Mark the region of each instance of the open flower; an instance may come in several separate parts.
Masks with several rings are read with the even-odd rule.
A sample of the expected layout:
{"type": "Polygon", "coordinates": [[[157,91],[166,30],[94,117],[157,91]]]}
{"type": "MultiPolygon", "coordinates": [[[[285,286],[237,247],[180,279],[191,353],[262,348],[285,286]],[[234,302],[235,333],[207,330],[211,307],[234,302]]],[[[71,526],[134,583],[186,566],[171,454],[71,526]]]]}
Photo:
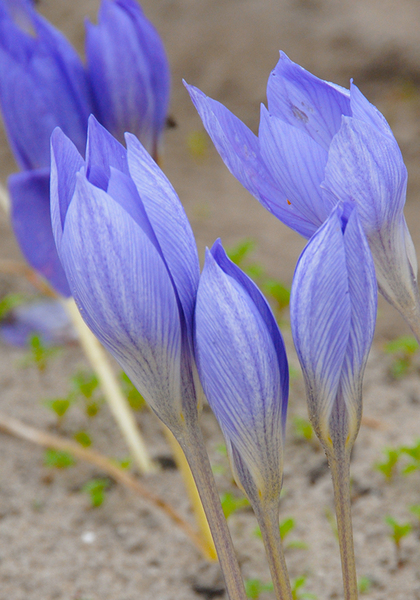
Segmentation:
{"type": "Polygon", "coordinates": [[[359,429],[362,410],[362,380],[373,337],[376,315],[376,283],[374,267],[370,251],[358,217],[358,210],[350,203],[337,206],[318,232],[313,236],[304,250],[297,265],[293,282],[290,307],[293,338],[305,380],[310,419],[319,438],[328,452],[334,452],[339,448],[350,451],[359,429]]]}
{"type": "Polygon", "coordinates": [[[207,250],[205,266],[199,284],[195,317],[196,327],[195,336],[198,368],[201,381],[207,398],[223,430],[235,478],[238,484],[253,501],[279,501],[282,481],[283,445],[288,396],[288,366],[283,339],[268,304],[254,283],[226,256],[221,243],[217,240],[211,251],[207,250]]]}
{"type": "Polygon", "coordinates": [[[163,45],[158,34],[152,24],[144,15],[136,0],[103,0],[99,12],[99,21],[97,26],[87,23],[86,51],[89,74],[97,109],[96,116],[109,132],[123,143],[126,130],[135,134],[150,153],[156,158],[158,145],[165,123],[169,100],[170,77],[169,66],[163,45]]]}
{"type": "Polygon", "coordinates": [[[267,90],[268,110],[262,105],[258,137],[224,107],[195,88],[188,86],[191,97],[213,142],[230,171],[263,205],[288,226],[309,239],[341,200],[357,204],[360,221],[369,243],[374,258],[379,289],[388,301],[402,313],[418,336],[420,336],[420,304],[417,283],[417,265],[415,253],[403,214],[406,192],[407,174],[398,145],[384,117],[368,102],[355,85],[348,90],[319,79],[291,61],[284,53],[269,78],[267,90]]]}
{"type": "Polygon", "coordinates": [[[70,140],[58,129],[52,135],[51,196],[53,229],[59,255],[76,302],[84,319],[92,331],[114,356],[159,417],[176,435],[183,431],[190,415],[198,410],[193,377],[192,340],[192,320],[199,275],[198,257],[193,235],[185,213],[172,187],[154,161],[133,135],[126,134],[127,150],[91,117],[89,122],[86,163],[70,140]]]}

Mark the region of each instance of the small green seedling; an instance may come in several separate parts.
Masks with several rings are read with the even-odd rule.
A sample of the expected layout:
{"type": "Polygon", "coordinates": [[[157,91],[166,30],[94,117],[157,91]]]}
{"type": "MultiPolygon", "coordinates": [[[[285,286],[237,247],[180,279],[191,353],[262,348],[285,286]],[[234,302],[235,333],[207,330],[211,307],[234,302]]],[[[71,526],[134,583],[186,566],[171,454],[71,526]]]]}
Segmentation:
{"type": "Polygon", "coordinates": [[[404,376],[412,366],[413,358],[419,347],[417,342],[413,336],[402,336],[385,344],[385,352],[393,356],[393,362],[391,368],[391,376],[396,379],[398,379],[404,376]]]}
{"type": "Polygon", "coordinates": [[[391,516],[389,515],[385,517],[385,521],[391,529],[390,537],[394,543],[395,548],[396,552],[397,562],[399,565],[401,562],[400,556],[401,548],[401,540],[405,537],[411,532],[412,528],[411,523],[399,523],[391,516]]]}
{"type": "Polygon", "coordinates": [[[120,379],[122,386],[123,392],[131,408],[136,411],[139,411],[146,407],[146,403],[142,395],[138,391],[129,378],[122,370],[120,374],[120,379]]]}
{"type": "Polygon", "coordinates": [[[292,596],[293,600],[317,600],[317,596],[311,593],[306,592],[301,588],[305,587],[306,581],[306,576],[301,576],[294,579],[291,583],[292,592],[292,596]]]}
{"type": "Polygon", "coordinates": [[[40,336],[36,334],[34,334],[29,337],[28,341],[29,349],[21,363],[22,367],[36,366],[39,372],[43,373],[46,369],[49,360],[55,356],[60,352],[60,349],[55,347],[49,347],[45,344],[40,336]]]}
{"type": "Polygon", "coordinates": [[[249,500],[245,497],[239,497],[239,498],[228,492],[229,493],[224,493],[221,497],[221,502],[223,511],[226,519],[239,510],[243,508],[248,508],[250,505],[249,500]]]}
{"type": "Polygon", "coordinates": [[[290,288],[286,286],[279,280],[268,278],[262,283],[262,291],[273,300],[276,312],[281,313],[289,306],[290,300],[290,296],[291,292],[290,288]]]}
{"type": "Polygon", "coordinates": [[[246,579],[245,582],[245,589],[247,597],[253,600],[258,600],[261,594],[264,592],[273,590],[273,583],[264,583],[259,579],[246,579]]]}
{"type": "Polygon", "coordinates": [[[28,297],[22,294],[15,293],[11,293],[6,295],[1,298],[0,303],[0,320],[4,319],[4,318],[10,311],[19,306],[28,302],[28,297]]]}
{"type": "Polygon", "coordinates": [[[85,412],[88,417],[94,417],[99,412],[100,408],[104,401],[99,392],[99,382],[97,376],[93,373],[81,370],[76,373],[71,379],[72,383],[72,392],[76,398],[81,398],[85,403],[85,412]]]}
{"type": "Polygon", "coordinates": [[[47,449],[44,454],[44,466],[51,468],[65,469],[70,467],[74,465],[76,461],[72,455],[68,452],[51,449],[47,449]]]}
{"type": "Polygon", "coordinates": [[[298,440],[304,440],[310,442],[314,439],[314,434],[312,426],[309,420],[296,415],[292,417],[292,424],[294,437],[298,440]]]}
{"type": "Polygon", "coordinates": [[[383,451],[386,457],[384,461],[375,463],[374,468],[382,473],[388,481],[391,481],[396,471],[397,464],[400,458],[402,450],[399,448],[386,447],[383,451]]]}
{"type": "Polygon", "coordinates": [[[418,505],[411,505],[409,508],[409,509],[420,521],[420,504],[416,504],[418,505]]]}
{"type": "Polygon", "coordinates": [[[72,403],[72,399],[70,395],[63,398],[58,398],[46,400],[43,402],[44,406],[56,414],[57,418],[57,427],[61,427],[64,417],[72,403]]]}
{"type": "Polygon", "coordinates": [[[77,432],[73,435],[74,440],[80,444],[81,446],[86,448],[91,446],[92,444],[92,440],[90,436],[86,431],[82,430],[77,432]]]}
{"type": "Polygon", "coordinates": [[[365,594],[369,592],[372,586],[372,581],[369,577],[365,576],[361,576],[358,580],[358,589],[360,594],[365,594]]]}
{"type": "Polygon", "coordinates": [[[91,505],[93,508],[97,508],[101,506],[105,499],[107,490],[110,486],[110,480],[106,478],[95,478],[86,483],[83,487],[81,491],[88,493],[90,497],[91,505]]]}
{"type": "Polygon", "coordinates": [[[402,446],[400,449],[401,453],[407,456],[411,459],[411,463],[404,467],[402,471],[403,474],[408,474],[416,470],[420,470],[420,438],[411,446],[402,446]]]}
{"type": "MultiPolygon", "coordinates": [[[[279,524],[279,528],[280,536],[283,542],[284,542],[287,536],[294,530],[295,526],[295,520],[290,517],[283,519],[279,524]]],[[[299,540],[293,540],[286,543],[286,548],[291,549],[291,548],[302,549],[307,549],[308,545],[304,542],[299,540]]],[[[254,535],[262,540],[262,536],[259,526],[254,531],[254,535]]]]}
{"type": "Polygon", "coordinates": [[[189,152],[193,159],[200,162],[206,159],[208,154],[208,137],[205,131],[201,130],[196,130],[190,132],[187,137],[186,141],[189,152]]]}

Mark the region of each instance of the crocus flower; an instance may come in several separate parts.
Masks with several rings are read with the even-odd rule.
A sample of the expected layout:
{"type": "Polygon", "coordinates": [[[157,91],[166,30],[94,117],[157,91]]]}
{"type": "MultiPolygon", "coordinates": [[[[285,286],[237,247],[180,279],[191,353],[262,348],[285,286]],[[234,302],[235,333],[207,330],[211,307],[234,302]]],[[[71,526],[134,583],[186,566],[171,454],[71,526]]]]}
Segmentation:
{"type": "Polygon", "coordinates": [[[0,101],[4,122],[10,145],[18,165],[24,170],[50,167],[50,135],[57,125],[71,138],[81,152],[85,146],[87,121],[89,115],[93,110],[86,73],[80,58],[64,36],[35,11],[29,3],[19,5],[33,30],[34,35],[21,28],[17,25],[4,4],[0,4],[0,101]]]}
{"type": "Polygon", "coordinates": [[[226,255],[221,244],[218,240],[211,250],[206,252],[206,259],[198,290],[195,318],[196,326],[195,334],[198,370],[204,391],[224,433],[235,478],[239,485],[250,498],[279,498],[282,479],[282,466],[284,435],[288,396],[288,367],[285,349],[282,337],[268,303],[256,286],[226,255]]]}
{"type": "Polygon", "coordinates": [[[168,107],[170,80],[169,66],[163,45],[157,32],[135,0],[103,0],[99,12],[99,21],[97,27],[87,22],[86,52],[88,69],[97,108],[96,117],[119,141],[124,142],[124,133],[128,131],[136,135],[149,152],[156,158],[158,143],[164,127],[168,107]]]}
{"type": "Polygon", "coordinates": [[[402,313],[418,336],[420,332],[420,304],[417,283],[417,265],[415,253],[403,214],[406,192],[407,174],[398,145],[385,119],[352,83],[350,90],[319,79],[291,61],[282,52],[279,62],[269,77],[267,90],[268,110],[262,105],[258,137],[222,105],[206,96],[196,88],[188,87],[192,99],[212,140],[228,168],[261,203],[286,225],[309,239],[341,200],[357,204],[360,221],[368,240],[374,258],[379,289],[388,301],[402,313]]]}
{"type": "Polygon", "coordinates": [[[376,283],[374,267],[370,251],[358,217],[358,211],[352,203],[337,206],[303,251],[296,268],[292,288],[290,308],[293,338],[304,376],[306,387],[310,419],[319,438],[328,452],[334,452],[339,448],[351,449],[359,428],[362,409],[362,380],[367,358],[372,342],[376,316],[376,283]]]}
{"type": "Polygon", "coordinates": [[[127,150],[91,117],[89,124],[85,162],[71,141],[58,129],[52,135],[51,197],[53,229],[59,255],[75,300],[86,323],[104,345],[114,356],[162,421],[176,434],[183,430],[189,412],[197,409],[192,368],[192,317],[199,275],[199,264],[193,235],[185,213],[173,189],[152,158],[133,135],[126,134],[127,150]]]}

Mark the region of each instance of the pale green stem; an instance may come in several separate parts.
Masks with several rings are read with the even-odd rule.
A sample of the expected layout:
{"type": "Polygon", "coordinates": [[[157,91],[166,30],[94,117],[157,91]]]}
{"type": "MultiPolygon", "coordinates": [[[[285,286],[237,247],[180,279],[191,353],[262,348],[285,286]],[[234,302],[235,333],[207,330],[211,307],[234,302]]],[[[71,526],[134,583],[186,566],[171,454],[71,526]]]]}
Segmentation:
{"type": "Polygon", "coordinates": [[[271,503],[253,503],[253,508],[261,531],[274,588],[275,593],[277,600],[292,600],[292,593],[279,530],[279,514],[278,501],[271,503]]]}
{"type": "Polygon", "coordinates": [[[340,549],[345,600],[357,600],[358,596],[358,591],[352,528],[350,486],[350,454],[345,450],[337,452],[335,457],[330,455],[328,457],[330,467],[333,481],[335,507],[336,513],[338,534],[340,549]]]}
{"type": "Polygon", "coordinates": [[[178,468],[180,470],[194,513],[196,522],[199,528],[203,548],[207,559],[211,561],[217,561],[217,555],[212,535],[194,479],[184,453],[181,447],[170,430],[162,423],[166,437],[170,446],[178,468]]]}
{"type": "Polygon", "coordinates": [[[229,600],[246,600],[246,594],[242,577],[230,534],[220,501],[201,431],[198,424],[190,423],[184,434],[183,438],[178,440],[185,454],[193,475],[211,531],[215,545],[221,569],[224,577],[229,600]]]}
{"type": "Polygon", "coordinates": [[[64,300],[64,305],[78,333],[80,343],[91,365],[99,380],[99,384],[111,411],[122,433],[137,466],[141,473],[153,472],[154,467],[139,431],[131,409],[127,400],[123,394],[113,371],[107,355],[102,346],[84,322],[73,299],[64,300]]]}

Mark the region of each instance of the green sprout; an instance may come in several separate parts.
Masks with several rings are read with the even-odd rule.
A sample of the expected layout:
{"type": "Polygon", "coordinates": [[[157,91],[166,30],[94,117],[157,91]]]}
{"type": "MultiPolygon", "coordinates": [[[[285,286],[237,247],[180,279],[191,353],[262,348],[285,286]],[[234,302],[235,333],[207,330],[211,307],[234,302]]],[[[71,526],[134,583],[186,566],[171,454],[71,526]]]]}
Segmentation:
{"type": "Polygon", "coordinates": [[[317,596],[311,593],[306,592],[302,589],[306,584],[306,576],[301,576],[294,579],[291,583],[292,592],[292,596],[293,600],[317,600],[317,596]]]}
{"type": "Polygon", "coordinates": [[[273,583],[264,583],[259,579],[246,579],[245,582],[245,589],[247,597],[253,600],[258,600],[261,594],[264,592],[273,590],[273,583]]]}
{"type": "Polygon", "coordinates": [[[358,589],[360,594],[365,594],[369,592],[372,586],[372,581],[369,577],[365,576],[361,576],[358,581],[358,589]]]}
{"type": "Polygon", "coordinates": [[[60,352],[60,349],[55,347],[48,347],[43,341],[41,337],[37,334],[32,334],[28,340],[29,348],[27,353],[21,363],[23,367],[26,367],[34,365],[41,373],[45,371],[49,360],[60,352]]]}
{"type": "Polygon", "coordinates": [[[242,508],[246,508],[250,506],[249,500],[245,497],[238,498],[231,493],[227,492],[221,496],[221,502],[223,511],[226,519],[227,519],[233,514],[242,508]]]}
{"type": "Polygon", "coordinates": [[[44,466],[51,468],[65,469],[70,467],[74,465],[76,461],[70,453],[63,451],[51,449],[47,449],[44,454],[44,466]]]}
{"type": "Polygon", "coordinates": [[[313,440],[314,436],[313,429],[311,424],[309,420],[296,415],[292,417],[292,421],[293,433],[296,439],[300,440],[304,440],[310,442],[313,440]]]}
{"type": "Polygon", "coordinates": [[[418,344],[414,337],[410,336],[402,336],[385,344],[385,352],[393,356],[393,362],[391,368],[391,376],[396,379],[403,377],[407,372],[411,368],[414,356],[418,349],[418,344]]]}
{"type": "Polygon", "coordinates": [[[4,319],[4,318],[10,311],[19,306],[28,302],[28,298],[25,295],[16,293],[12,293],[6,295],[1,298],[0,303],[0,320],[4,319]]]}
{"type": "Polygon", "coordinates": [[[401,546],[401,540],[405,537],[411,532],[412,528],[411,523],[399,523],[391,516],[389,515],[385,517],[385,521],[391,529],[390,537],[394,543],[397,559],[398,564],[402,563],[401,562],[400,558],[401,546]]]}
{"type": "Polygon", "coordinates": [[[99,395],[99,382],[97,376],[93,373],[87,371],[79,370],[71,379],[73,388],[72,392],[75,396],[84,400],[85,404],[85,412],[88,417],[94,417],[98,413],[103,402],[103,398],[99,395]]]}
{"type": "Polygon", "coordinates": [[[290,301],[290,295],[291,291],[289,287],[285,286],[280,280],[273,279],[268,277],[262,284],[262,291],[268,296],[272,299],[275,304],[275,308],[278,313],[282,313],[289,305],[290,301]]]}
{"type": "Polygon", "coordinates": [[[73,436],[74,440],[80,444],[81,446],[86,448],[91,446],[92,444],[92,440],[90,436],[86,431],[82,430],[73,434],[73,436]]]}
{"type": "Polygon", "coordinates": [[[91,505],[93,508],[97,508],[101,506],[105,499],[107,490],[110,486],[110,480],[106,478],[94,478],[86,483],[82,488],[82,491],[88,493],[90,498],[91,505]]]}
{"type": "Polygon", "coordinates": [[[202,161],[207,158],[208,152],[208,138],[206,132],[202,130],[196,130],[190,132],[186,138],[187,146],[191,156],[197,161],[202,161]]]}
{"type": "Polygon", "coordinates": [[[138,411],[142,410],[147,405],[143,397],[138,391],[129,378],[122,370],[120,374],[120,379],[122,386],[123,392],[130,406],[133,410],[138,411]]]}
{"type": "Polygon", "coordinates": [[[57,427],[61,427],[62,422],[68,410],[72,403],[72,399],[70,395],[63,398],[48,399],[43,402],[44,406],[56,414],[57,418],[57,427]]]}
{"type": "Polygon", "coordinates": [[[403,468],[403,474],[408,474],[416,470],[420,470],[420,439],[417,439],[413,446],[402,446],[400,449],[401,453],[405,454],[410,458],[412,462],[403,468]]]}
{"type": "Polygon", "coordinates": [[[383,451],[386,457],[384,461],[375,463],[374,468],[382,473],[389,482],[392,479],[396,471],[397,464],[400,458],[402,450],[399,448],[385,447],[383,451]]]}
{"type": "MultiPolygon", "coordinates": [[[[284,542],[286,538],[295,528],[295,521],[292,517],[287,517],[279,523],[279,528],[280,536],[283,542],[284,542]]],[[[298,540],[293,540],[286,543],[286,548],[291,549],[291,548],[302,549],[307,549],[307,545],[305,542],[298,540]]],[[[259,526],[254,531],[254,535],[262,540],[262,536],[259,526]]]]}

